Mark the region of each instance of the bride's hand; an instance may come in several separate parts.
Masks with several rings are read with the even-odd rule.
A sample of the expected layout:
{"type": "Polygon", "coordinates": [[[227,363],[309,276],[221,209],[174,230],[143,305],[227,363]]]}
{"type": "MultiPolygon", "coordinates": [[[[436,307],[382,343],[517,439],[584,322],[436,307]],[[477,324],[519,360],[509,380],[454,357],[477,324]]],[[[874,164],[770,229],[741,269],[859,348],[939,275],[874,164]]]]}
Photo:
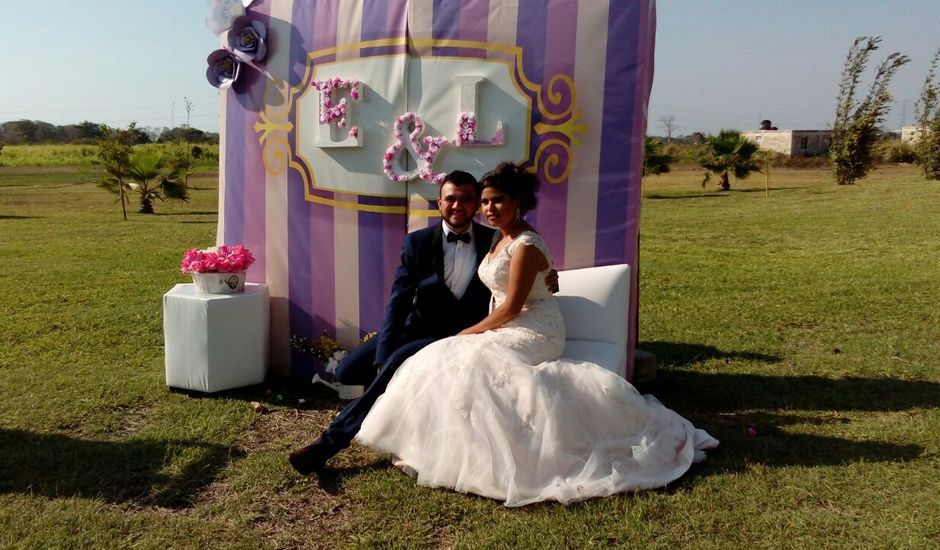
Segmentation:
{"type": "Polygon", "coordinates": [[[558,272],[553,268],[549,270],[549,271],[545,278],[545,284],[549,291],[553,294],[559,292],[559,281],[558,272]]]}

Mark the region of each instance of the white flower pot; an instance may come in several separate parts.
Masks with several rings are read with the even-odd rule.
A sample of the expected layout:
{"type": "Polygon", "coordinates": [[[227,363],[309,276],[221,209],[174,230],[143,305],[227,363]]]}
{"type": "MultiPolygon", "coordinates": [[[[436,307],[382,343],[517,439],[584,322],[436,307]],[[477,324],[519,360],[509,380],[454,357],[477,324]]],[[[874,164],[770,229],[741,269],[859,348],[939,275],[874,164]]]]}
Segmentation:
{"type": "Polygon", "coordinates": [[[211,294],[227,294],[243,292],[246,279],[245,271],[236,273],[191,273],[197,292],[211,294]]]}

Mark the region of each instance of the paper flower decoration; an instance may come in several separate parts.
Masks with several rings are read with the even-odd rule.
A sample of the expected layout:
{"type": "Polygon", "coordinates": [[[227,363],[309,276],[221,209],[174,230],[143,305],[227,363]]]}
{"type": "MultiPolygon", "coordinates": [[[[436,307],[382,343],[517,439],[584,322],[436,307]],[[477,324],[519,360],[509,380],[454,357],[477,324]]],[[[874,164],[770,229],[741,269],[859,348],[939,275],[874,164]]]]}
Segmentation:
{"type": "Polygon", "coordinates": [[[247,16],[241,16],[234,20],[228,34],[228,49],[242,61],[261,61],[266,56],[266,27],[262,22],[247,16]]]}
{"type": "MultiPolygon", "coordinates": [[[[329,79],[312,81],[311,86],[320,91],[320,111],[319,120],[321,124],[329,124],[334,121],[338,121],[338,126],[343,129],[346,125],[347,100],[343,97],[339,102],[334,104],[332,98],[332,91],[335,89],[349,89],[350,97],[354,100],[360,100],[360,81],[354,79],[348,80],[336,77],[329,79]]],[[[350,135],[354,137],[351,128],[350,135]]],[[[358,134],[358,127],[355,132],[358,134]]]]}
{"type": "Polygon", "coordinates": [[[458,118],[458,123],[457,136],[455,142],[457,146],[461,146],[466,142],[468,143],[473,142],[476,138],[476,131],[477,121],[475,115],[472,113],[462,112],[458,118]]]}
{"type": "Polygon", "coordinates": [[[207,28],[213,33],[218,34],[231,27],[234,21],[245,14],[245,8],[252,2],[249,0],[207,0],[210,8],[210,14],[206,21],[207,28]]]}
{"type": "Polygon", "coordinates": [[[221,89],[228,89],[238,77],[240,70],[241,62],[230,52],[224,49],[220,49],[211,53],[207,59],[208,67],[206,72],[206,76],[210,84],[221,89]]]}
{"type": "Polygon", "coordinates": [[[396,182],[406,182],[418,176],[429,184],[441,184],[446,176],[445,172],[437,173],[433,170],[437,154],[441,151],[441,147],[449,143],[448,138],[441,136],[422,136],[425,126],[422,118],[416,112],[407,112],[397,118],[394,126],[395,138],[395,143],[387,149],[383,156],[383,171],[390,180],[396,182]],[[414,129],[409,133],[407,138],[410,143],[410,148],[424,164],[410,171],[402,173],[400,163],[396,163],[396,155],[406,152],[408,148],[404,142],[406,129],[409,124],[413,124],[414,129]]]}

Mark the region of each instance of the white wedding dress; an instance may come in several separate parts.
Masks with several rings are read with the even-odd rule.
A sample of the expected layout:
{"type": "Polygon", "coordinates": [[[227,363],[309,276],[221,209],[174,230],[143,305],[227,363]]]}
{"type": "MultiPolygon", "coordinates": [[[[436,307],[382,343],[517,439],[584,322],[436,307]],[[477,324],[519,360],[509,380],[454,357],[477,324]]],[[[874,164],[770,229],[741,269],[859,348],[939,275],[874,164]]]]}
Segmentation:
{"type": "MultiPolygon", "coordinates": [[[[445,487],[501,500],[507,506],[518,506],[552,499],[565,503],[601,496],[664,486],[683,475],[692,463],[704,459],[704,449],[716,447],[719,442],[650,396],[641,396],[629,382],[594,364],[560,359],[564,346],[564,324],[557,302],[542,282],[544,274],[538,276],[519,317],[497,329],[480,334],[450,337],[425,347],[401,366],[364,421],[357,438],[366,445],[395,456],[395,464],[429,487],[445,487]]],[[[495,257],[486,256],[478,271],[481,281],[491,289],[496,306],[505,298],[511,256],[519,246],[534,246],[550,259],[545,243],[535,232],[524,232],[495,257]]]]}

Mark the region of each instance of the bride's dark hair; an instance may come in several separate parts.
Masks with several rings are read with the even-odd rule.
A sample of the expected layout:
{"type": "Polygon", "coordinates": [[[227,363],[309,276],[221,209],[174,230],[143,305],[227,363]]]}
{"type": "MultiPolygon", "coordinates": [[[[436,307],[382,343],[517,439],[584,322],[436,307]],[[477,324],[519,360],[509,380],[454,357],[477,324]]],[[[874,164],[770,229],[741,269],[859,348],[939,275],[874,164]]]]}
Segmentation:
{"type": "Polygon", "coordinates": [[[519,200],[519,210],[522,215],[534,209],[537,204],[537,192],[539,185],[539,180],[535,175],[510,162],[503,162],[494,169],[484,174],[481,180],[483,189],[492,188],[513,198],[519,200]]]}

